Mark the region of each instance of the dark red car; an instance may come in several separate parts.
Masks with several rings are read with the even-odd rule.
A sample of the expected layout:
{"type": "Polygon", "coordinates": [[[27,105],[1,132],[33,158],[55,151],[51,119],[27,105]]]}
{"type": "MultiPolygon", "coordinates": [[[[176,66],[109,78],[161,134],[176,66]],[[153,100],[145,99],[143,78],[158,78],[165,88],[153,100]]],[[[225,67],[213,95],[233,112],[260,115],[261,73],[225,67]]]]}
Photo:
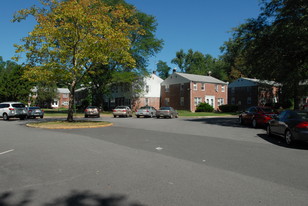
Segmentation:
{"type": "Polygon", "coordinates": [[[274,111],[271,108],[265,107],[254,106],[247,109],[247,110],[239,115],[239,122],[242,124],[246,124],[250,125],[254,128],[258,127],[259,126],[264,126],[276,115],[274,111]]]}

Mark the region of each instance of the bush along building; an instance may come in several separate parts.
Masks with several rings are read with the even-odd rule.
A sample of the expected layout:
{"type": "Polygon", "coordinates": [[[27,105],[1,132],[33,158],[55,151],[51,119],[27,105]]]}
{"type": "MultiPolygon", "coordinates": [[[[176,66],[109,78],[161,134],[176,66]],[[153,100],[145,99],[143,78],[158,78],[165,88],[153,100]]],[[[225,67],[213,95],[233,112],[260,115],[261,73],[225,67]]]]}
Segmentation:
{"type": "Polygon", "coordinates": [[[198,105],[203,102],[210,104],[217,111],[220,105],[227,104],[228,100],[228,83],[215,78],[211,76],[197,75],[194,74],[180,73],[173,69],[173,73],[166,79],[161,83],[161,106],[169,106],[173,107],[178,110],[187,110],[195,112],[198,105]]]}
{"type": "Polygon", "coordinates": [[[269,81],[242,77],[229,84],[228,95],[229,104],[238,105],[238,110],[244,110],[252,106],[260,106],[271,105],[279,102],[279,98],[281,89],[281,84],[275,82],[273,81],[269,81]]]}

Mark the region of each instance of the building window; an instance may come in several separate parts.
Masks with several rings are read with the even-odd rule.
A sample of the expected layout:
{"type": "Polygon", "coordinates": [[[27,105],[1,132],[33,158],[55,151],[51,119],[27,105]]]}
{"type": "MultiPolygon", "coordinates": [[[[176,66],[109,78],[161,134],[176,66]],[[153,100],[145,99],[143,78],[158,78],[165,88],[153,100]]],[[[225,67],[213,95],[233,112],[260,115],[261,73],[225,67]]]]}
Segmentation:
{"type": "Polygon", "coordinates": [[[63,98],[68,98],[69,96],[69,94],[65,93],[63,94],[62,95],[63,98]]]}
{"type": "Polygon", "coordinates": [[[221,88],[221,92],[225,92],[225,86],[222,85],[221,88]]]}
{"type": "Polygon", "coordinates": [[[224,99],[222,98],[218,98],[218,106],[225,104],[224,103],[224,99]]]}
{"type": "Polygon", "coordinates": [[[200,97],[195,97],[194,100],[194,105],[197,106],[202,102],[202,98],[200,97]]]}
{"type": "Polygon", "coordinates": [[[165,92],[169,92],[169,85],[165,85],[165,92]]]}
{"type": "Polygon", "coordinates": [[[149,93],[150,88],[149,85],[146,85],[146,90],[145,88],[147,94],[148,93],[149,93]]]}
{"type": "Polygon", "coordinates": [[[193,83],[193,89],[196,90],[197,90],[197,83],[193,83]]]}
{"type": "Polygon", "coordinates": [[[165,98],[165,105],[168,106],[169,106],[169,102],[170,102],[169,98],[165,98]]]}
{"type": "Polygon", "coordinates": [[[235,94],[235,88],[233,86],[231,89],[231,93],[234,94],[235,94]]]}
{"type": "Polygon", "coordinates": [[[220,85],[215,85],[215,91],[218,92],[219,86],[220,85]]]}
{"type": "Polygon", "coordinates": [[[204,91],[205,91],[205,83],[202,83],[201,86],[201,90],[204,91]]]}
{"type": "Polygon", "coordinates": [[[181,83],[180,88],[181,91],[185,90],[184,89],[184,85],[185,84],[181,83]]]}
{"type": "Polygon", "coordinates": [[[184,106],[184,97],[180,97],[180,106],[184,106]]]}
{"type": "Polygon", "coordinates": [[[235,102],[235,97],[232,97],[231,100],[231,104],[233,104],[234,106],[235,102]]]}
{"type": "Polygon", "coordinates": [[[149,105],[149,99],[147,98],[145,98],[145,105],[149,105]]]}
{"type": "Polygon", "coordinates": [[[251,97],[247,97],[247,104],[250,105],[251,103],[251,97]]]}

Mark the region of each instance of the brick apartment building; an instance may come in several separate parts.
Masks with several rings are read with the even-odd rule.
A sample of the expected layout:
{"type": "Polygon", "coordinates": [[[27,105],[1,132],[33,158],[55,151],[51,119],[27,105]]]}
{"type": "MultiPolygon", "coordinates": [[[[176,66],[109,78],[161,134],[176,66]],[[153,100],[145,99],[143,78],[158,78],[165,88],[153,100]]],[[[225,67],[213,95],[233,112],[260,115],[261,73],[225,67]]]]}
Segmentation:
{"type": "Polygon", "coordinates": [[[281,89],[281,85],[273,81],[262,81],[258,79],[254,79],[242,77],[229,84],[229,89],[228,96],[229,104],[238,105],[238,110],[244,110],[252,106],[263,106],[270,103],[277,103],[279,100],[279,96],[281,89]]]}
{"type": "Polygon", "coordinates": [[[222,81],[211,76],[195,75],[194,74],[180,73],[174,71],[172,75],[171,75],[161,83],[161,106],[169,106],[173,107],[178,110],[184,110],[195,111],[197,106],[201,103],[205,102],[211,105],[216,111],[220,105],[227,104],[228,90],[228,83],[222,81]]]}

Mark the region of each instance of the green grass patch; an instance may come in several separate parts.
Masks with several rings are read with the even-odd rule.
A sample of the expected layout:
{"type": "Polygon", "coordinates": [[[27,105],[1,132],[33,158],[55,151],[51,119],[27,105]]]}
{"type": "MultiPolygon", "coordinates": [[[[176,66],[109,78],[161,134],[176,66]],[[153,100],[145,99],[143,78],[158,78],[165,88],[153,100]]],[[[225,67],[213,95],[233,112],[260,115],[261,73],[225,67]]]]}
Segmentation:
{"type": "Polygon", "coordinates": [[[196,117],[199,116],[226,116],[237,115],[237,113],[229,113],[213,112],[192,112],[185,110],[178,110],[179,116],[193,116],[191,117],[196,116],[196,117]]]}

